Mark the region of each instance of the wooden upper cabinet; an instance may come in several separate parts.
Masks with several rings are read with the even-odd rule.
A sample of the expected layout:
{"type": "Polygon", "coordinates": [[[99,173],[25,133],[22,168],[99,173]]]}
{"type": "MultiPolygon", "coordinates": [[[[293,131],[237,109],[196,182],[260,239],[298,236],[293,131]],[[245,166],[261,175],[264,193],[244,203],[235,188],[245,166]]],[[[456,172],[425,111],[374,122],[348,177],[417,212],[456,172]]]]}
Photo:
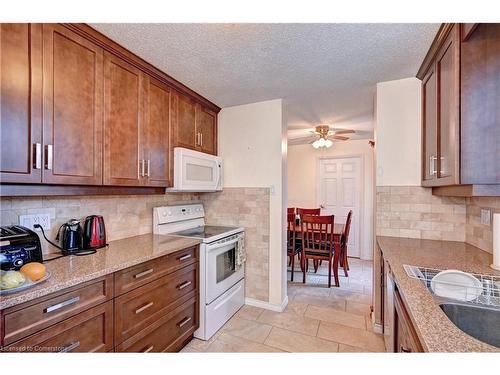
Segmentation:
{"type": "Polygon", "coordinates": [[[459,25],[455,24],[449,30],[436,53],[423,78],[422,85],[422,127],[423,135],[422,186],[438,186],[460,184],[460,170],[460,86],[460,71],[459,60],[460,44],[460,34],[459,25]]]}
{"type": "Polygon", "coordinates": [[[104,57],[104,185],[113,185],[140,186],[144,183],[140,175],[144,173],[144,151],[141,145],[143,114],[144,78],[142,73],[133,66],[111,54],[105,52],[104,57]]]}
{"type": "Polygon", "coordinates": [[[216,155],[217,153],[217,113],[207,109],[200,105],[197,105],[196,110],[196,128],[198,139],[198,149],[199,151],[216,155]]]}
{"type": "Polygon", "coordinates": [[[489,23],[488,24],[464,25],[462,34],[468,38],[461,43],[461,182],[465,184],[500,184],[500,170],[499,166],[500,156],[500,23],[489,23]]]}
{"type": "Polygon", "coordinates": [[[196,113],[196,102],[189,97],[179,93],[176,93],[173,105],[176,113],[174,130],[173,134],[174,138],[174,145],[177,147],[183,147],[191,149],[196,149],[197,145],[196,122],[195,123],[196,113]]]}
{"type": "Polygon", "coordinates": [[[436,59],[436,71],[438,82],[438,120],[439,136],[438,151],[439,157],[437,161],[437,176],[440,185],[448,185],[459,184],[460,134],[459,135],[460,126],[459,122],[460,114],[460,68],[459,64],[460,40],[460,28],[458,24],[455,24],[445,41],[443,46],[436,59]]]}
{"type": "Polygon", "coordinates": [[[144,146],[145,174],[146,179],[145,184],[148,186],[155,186],[166,187],[171,186],[172,178],[170,171],[170,114],[170,105],[171,89],[164,84],[150,77],[145,77],[146,82],[144,134],[145,148],[144,146]]]}
{"type": "Polygon", "coordinates": [[[423,158],[423,184],[434,179],[437,172],[437,89],[436,75],[434,70],[434,66],[432,66],[423,80],[422,85],[422,118],[423,148],[422,152],[423,158]]]}
{"type": "Polygon", "coordinates": [[[103,50],[59,24],[43,24],[43,124],[44,156],[43,183],[65,184],[102,185],[102,130],[103,50]]]}
{"type": "Polygon", "coordinates": [[[2,182],[22,182],[41,183],[42,158],[41,109],[41,25],[33,24],[19,24],[1,23],[0,28],[0,177],[2,182]]]}

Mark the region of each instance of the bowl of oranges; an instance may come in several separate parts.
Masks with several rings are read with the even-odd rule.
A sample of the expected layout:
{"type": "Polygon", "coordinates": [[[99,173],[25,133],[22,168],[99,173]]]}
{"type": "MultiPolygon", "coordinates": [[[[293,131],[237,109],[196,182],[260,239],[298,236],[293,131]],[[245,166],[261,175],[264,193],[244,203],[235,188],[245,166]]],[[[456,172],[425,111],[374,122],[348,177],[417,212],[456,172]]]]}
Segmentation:
{"type": "Polygon", "coordinates": [[[49,278],[51,274],[47,271],[46,266],[38,262],[33,262],[23,265],[17,272],[16,270],[0,271],[0,295],[8,294],[18,292],[35,286],[43,282],[49,278]]]}

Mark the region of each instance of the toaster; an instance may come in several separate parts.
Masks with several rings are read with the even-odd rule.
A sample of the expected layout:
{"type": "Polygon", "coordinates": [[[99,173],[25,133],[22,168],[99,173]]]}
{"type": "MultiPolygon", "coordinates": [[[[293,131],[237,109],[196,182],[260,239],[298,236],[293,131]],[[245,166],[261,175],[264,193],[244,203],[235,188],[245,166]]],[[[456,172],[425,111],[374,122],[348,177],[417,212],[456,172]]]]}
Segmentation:
{"type": "Polygon", "coordinates": [[[42,251],[40,240],[37,234],[33,231],[25,227],[19,226],[2,226],[0,229],[0,269],[5,271],[8,270],[18,270],[25,264],[32,262],[43,262],[42,251]]]}

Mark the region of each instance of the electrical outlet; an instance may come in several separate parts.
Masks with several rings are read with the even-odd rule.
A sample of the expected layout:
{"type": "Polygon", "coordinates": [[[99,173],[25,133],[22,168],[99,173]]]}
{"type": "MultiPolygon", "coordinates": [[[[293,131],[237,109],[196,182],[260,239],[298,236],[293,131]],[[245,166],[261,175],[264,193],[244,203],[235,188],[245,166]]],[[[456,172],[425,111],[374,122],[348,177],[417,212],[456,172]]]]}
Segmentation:
{"type": "Polygon", "coordinates": [[[44,230],[50,230],[51,226],[50,225],[50,216],[49,214],[39,213],[41,214],[20,215],[19,218],[19,223],[20,225],[28,228],[34,230],[40,230],[34,228],[34,225],[37,224],[41,225],[44,230]]]}
{"type": "Polygon", "coordinates": [[[491,225],[491,211],[486,209],[481,209],[481,224],[489,226],[491,225]]]}

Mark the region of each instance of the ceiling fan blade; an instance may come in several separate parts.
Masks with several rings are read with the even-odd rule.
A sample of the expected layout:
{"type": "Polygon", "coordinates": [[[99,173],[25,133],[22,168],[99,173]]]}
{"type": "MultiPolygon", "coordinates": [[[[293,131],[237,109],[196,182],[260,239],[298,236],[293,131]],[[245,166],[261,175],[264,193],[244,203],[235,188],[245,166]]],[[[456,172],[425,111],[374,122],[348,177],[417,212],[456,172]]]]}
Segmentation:
{"type": "Polygon", "coordinates": [[[334,136],[331,137],[331,138],[339,140],[344,140],[342,141],[349,140],[349,138],[347,137],[334,135],[334,136]]]}
{"type": "Polygon", "coordinates": [[[355,133],[355,131],[350,129],[345,129],[343,130],[339,130],[334,132],[335,135],[342,134],[348,134],[355,133]]]}

